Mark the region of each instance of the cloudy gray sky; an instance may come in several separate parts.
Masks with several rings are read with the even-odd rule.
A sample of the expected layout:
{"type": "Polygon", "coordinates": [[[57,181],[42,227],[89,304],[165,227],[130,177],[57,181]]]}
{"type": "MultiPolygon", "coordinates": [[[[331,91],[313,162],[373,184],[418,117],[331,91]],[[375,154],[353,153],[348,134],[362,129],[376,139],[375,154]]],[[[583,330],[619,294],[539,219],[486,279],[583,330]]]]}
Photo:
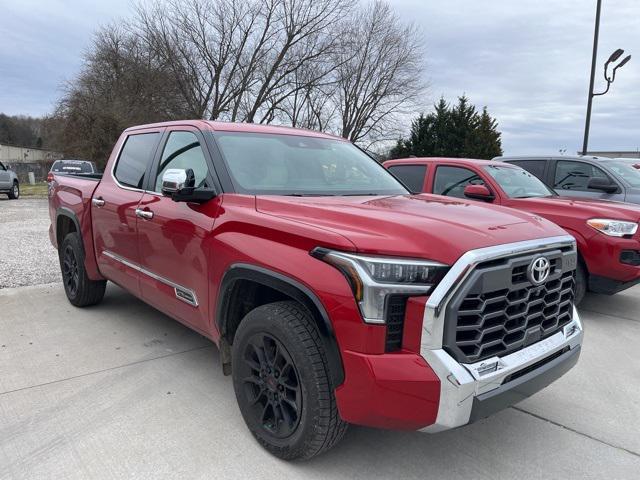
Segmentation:
{"type": "MultiPolygon", "coordinates": [[[[566,148],[571,154],[581,148],[593,33],[595,0],[568,0],[549,2],[529,0],[390,0],[403,20],[416,22],[424,33],[427,52],[427,70],[424,74],[430,85],[430,101],[434,102],[442,95],[450,101],[464,92],[478,106],[486,105],[500,123],[505,154],[517,154],[535,152],[553,153],[566,148]]],[[[99,25],[130,14],[130,0],[89,1],[83,0],[0,0],[0,113],[40,115],[50,112],[65,80],[69,80],[81,66],[81,56],[90,44],[92,31],[99,25]]],[[[601,65],[614,49],[623,48],[635,58],[622,69],[610,93],[595,100],[592,122],[590,149],[638,150],[640,142],[640,0],[604,0],[600,38],[597,88],[603,88],[601,65]]]]}

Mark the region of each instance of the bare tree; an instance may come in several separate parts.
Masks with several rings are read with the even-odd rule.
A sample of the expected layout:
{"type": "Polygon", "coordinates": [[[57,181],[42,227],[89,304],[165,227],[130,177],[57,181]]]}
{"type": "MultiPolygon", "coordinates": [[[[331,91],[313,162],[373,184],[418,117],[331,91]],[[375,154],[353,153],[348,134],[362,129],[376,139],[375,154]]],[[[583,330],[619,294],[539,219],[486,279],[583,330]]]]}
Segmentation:
{"type": "Polygon", "coordinates": [[[335,62],[338,66],[337,87],[337,101],[341,118],[340,135],[354,142],[397,138],[397,125],[398,115],[423,105],[422,97],[425,91],[425,84],[422,78],[424,67],[423,39],[413,24],[404,25],[385,2],[376,0],[362,11],[358,11],[344,25],[340,36],[344,40],[335,62]]]}

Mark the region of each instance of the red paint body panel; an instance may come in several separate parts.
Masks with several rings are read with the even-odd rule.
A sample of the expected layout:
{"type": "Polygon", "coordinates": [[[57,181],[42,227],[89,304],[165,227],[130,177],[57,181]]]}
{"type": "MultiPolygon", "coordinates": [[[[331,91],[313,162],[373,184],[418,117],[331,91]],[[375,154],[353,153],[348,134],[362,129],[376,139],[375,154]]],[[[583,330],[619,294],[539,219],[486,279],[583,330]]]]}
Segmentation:
{"type": "Polygon", "coordinates": [[[496,197],[493,204],[508,207],[538,215],[559,225],[576,238],[579,252],[585,263],[590,274],[606,278],[616,282],[624,283],[637,281],[640,277],[640,267],[620,263],[620,255],[623,250],[640,250],[640,231],[632,238],[618,238],[605,235],[587,225],[585,221],[595,218],[602,218],[636,222],[640,222],[640,205],[602,200],[581,199],[568,197],[532,198],[515,199],[509,198],[497,183],[482,167],[487,165],[510,166],[500,162],[452,158],[412,158],[387,161],[383,165],[387,168],[394,165],[429,165],[424,185],[424,192],[432,193],[437,166],[448,165],[467,168],[480,176],[489,187],[496,197]]]}
{"type": "Polygon", "coordinates": [[[60,175],[52,183],[50,202],[52,244],[56,245],[55,217],[60,208],[70,209],[78,220],[86,252],[85,264],[91,277],[112,280],[162,311],[219,343],[220,336],[215,319],[224,275],[233,265],[241,263],[265,268],[300,283],[317,298],[328,315],[341,356],[346,380],[335,390],[340,414],[347,421],[370,426],[406,429],[422,428],[434,422],[438,411],[440,384],[436,375],[419,353],[426,296],[411,298],[407,303],[402,351],[385,354],[386,326],[364,323],[349,284],[339,270],[308,254],[318,246],[344,251],[424,258],[451,265],[469,250],[493,245],[563,235],[563,230],[548,221],[525,212],[429,195],[381,197],[312,197],[255,196],[224,192],[205,204],[179,203],[155,193],[121,187],[110,173],[127,134],[169,130],[178,128],[304,135],[333,138],[320,133],[268,126],[217,123],[197,120],[134,127],[125,131],[116,145],[100,182],[60,175]],[[197,307],[178,300],[172,286],[153,277],[163,277],[196,295],[197,307]],[[136,208],[154,213],[153,219],[142,219],[135,215],[136,208]],[[91,206],[92,198],[106,201],[103,207],[91,206]],[[108,253],[127,259],[125,264],[114,260],[108,253]]]}
{"type": "Polygon", "coordinates": [[[341,417],[351,423],[381,428],[389,428],[401,430],[415,430],[433,424],[437,417],[440,395],[440,380],[422,357],[414,353],[394,353],[379,355],[368,355],[347,351],[343,351],[343,360],[347,374],[343,385],[337,388],[335,393],[341,417]]]}

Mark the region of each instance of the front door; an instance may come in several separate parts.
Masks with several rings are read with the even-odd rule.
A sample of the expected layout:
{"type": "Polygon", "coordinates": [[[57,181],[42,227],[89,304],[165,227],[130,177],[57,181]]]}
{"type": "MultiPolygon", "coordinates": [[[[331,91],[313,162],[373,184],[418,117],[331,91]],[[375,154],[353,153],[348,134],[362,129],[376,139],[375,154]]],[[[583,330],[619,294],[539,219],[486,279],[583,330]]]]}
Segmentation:
{"type": "Polygon", "coordinates": [[[172,201],[170,197],[162,195],[162,175],[169,168],[191,169],[195,172],[196,186],[213,188],[212,165],[201,134],[196,128],[177,127],[165,135],[162,151],[153,167],[148,186],[139,206],[145,217],[138,219],[138,245],[141,269],[140,286],[143,299],[163,311],[201,331],[208,331],[211,318],[208,308],[210,246],[208,242],[222,197],[217,197],[203,204],[172,201]]]}
{"type": "Polygon", "coordinates": [[[614,184],[619,183],[598,167],[589,163],[575,160],[558,160],[555,167],[554,186],[555,191],[560,195],[584,198],[594,198],[619,201],[625,201],[624,189],[621,186],[618,193],[607,193],[601,190],[593,189],[588,187],[590,180],[597,178],[605,179],[614,184]]]}
{"type": "Polygon", "coordinates": [[[139,218],[136,211],[141,200],[147,171],[150,167],[161,136],[161,130],[132,134],[122,140],[124,145],[115,147],[121,151],[111,172],[106,172],[93,195],[91,209],[96,257],[100,272],[107,278],[131,292],[139,296],[139,256],[136,230],[139,218]]]}
{"type": "Polygon", "coordinates": [[[9,172],[6,168],[1,162],[0,164],[0,190],[8,190],[11,186],[11,180],[9,172]]]}

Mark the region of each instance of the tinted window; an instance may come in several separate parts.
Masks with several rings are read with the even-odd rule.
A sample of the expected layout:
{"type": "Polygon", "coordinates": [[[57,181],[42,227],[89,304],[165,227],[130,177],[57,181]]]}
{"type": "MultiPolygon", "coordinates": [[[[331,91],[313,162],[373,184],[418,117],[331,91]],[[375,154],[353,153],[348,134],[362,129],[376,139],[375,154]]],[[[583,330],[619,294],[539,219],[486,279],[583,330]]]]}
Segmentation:
{"type": "Polygon", "coordinates": [[[240,192],[254,194],[298,195],[382,195],[407,194],[407,190],[381,165],[349,142],[332,139],[293,135],[223,132],[217,132],[215,136],[236,189],[240,192]]]}
{"type": "Polygon", "coordinates": [[[130,135],[127,139],[119,157],[114,173],[116,179],[123,185],[135,188],[142,188],[143,184],[144,176],[147,166],[152,159],[156,144],[160,133],[149,133],[143,134],[130,135]]]}
{"type": "Polygon", "coordinates": [[[205,186],[205,180],[207,176],[208,169],[204,153],[197,136],[194,133],[185,131],[175,131],[170,133],[169,137],[164,148],[160,163],[159,162],[154,188],[156,192],[161,192],[162,182],[162,177],[165,171],[172,168],[185,169],[192,169],[195,176],[195,183],[196,187],[205,186]]]}
{"type": "Polygon", "coordinates": [[[2,171],[6,170],[6,169],[2,163],[0,163],[0,170],[4,170],[2,171]]]}
{"type": "Polygon", "coordinates": [[[481,185],[486,184],[477,174],[467,168],[446,166],[439,166],[436,171],[433,193],[440,195],[462,198],[466,198],[464,195],[464,189],[468,184],[481,185]]]}
{"type": "Polygon", "coordinates": [[[413,192],[422,192],[423,190],[424,180],[426,172],[426,165],[397,165],[389,167],[389,170],[398,178],[413,192]]]}
{"type": "Polygon", "coordinates": [[[558,161],[557,163],[554,184],[554,188],[564,190],[593,191],[588,188],[589,181],[593,178],[603,178],[609,180],[609,177],[599,168],[585,162],[569,161],[558,161]]]}
{"type": "Polygon", "coordinates": [[[91,163],[82,161],[58,161],[53,164],[51,171],[58,173],[93,173],[93,167],[91,163]]]}
{"type": "Polygon", "coordinates": [[[544,181],[544,174],[546,163],[546,161],[542,160],[520,160],[514,161],[507,162],[516,165],[526,170],[540,179],[544,181]]]}

